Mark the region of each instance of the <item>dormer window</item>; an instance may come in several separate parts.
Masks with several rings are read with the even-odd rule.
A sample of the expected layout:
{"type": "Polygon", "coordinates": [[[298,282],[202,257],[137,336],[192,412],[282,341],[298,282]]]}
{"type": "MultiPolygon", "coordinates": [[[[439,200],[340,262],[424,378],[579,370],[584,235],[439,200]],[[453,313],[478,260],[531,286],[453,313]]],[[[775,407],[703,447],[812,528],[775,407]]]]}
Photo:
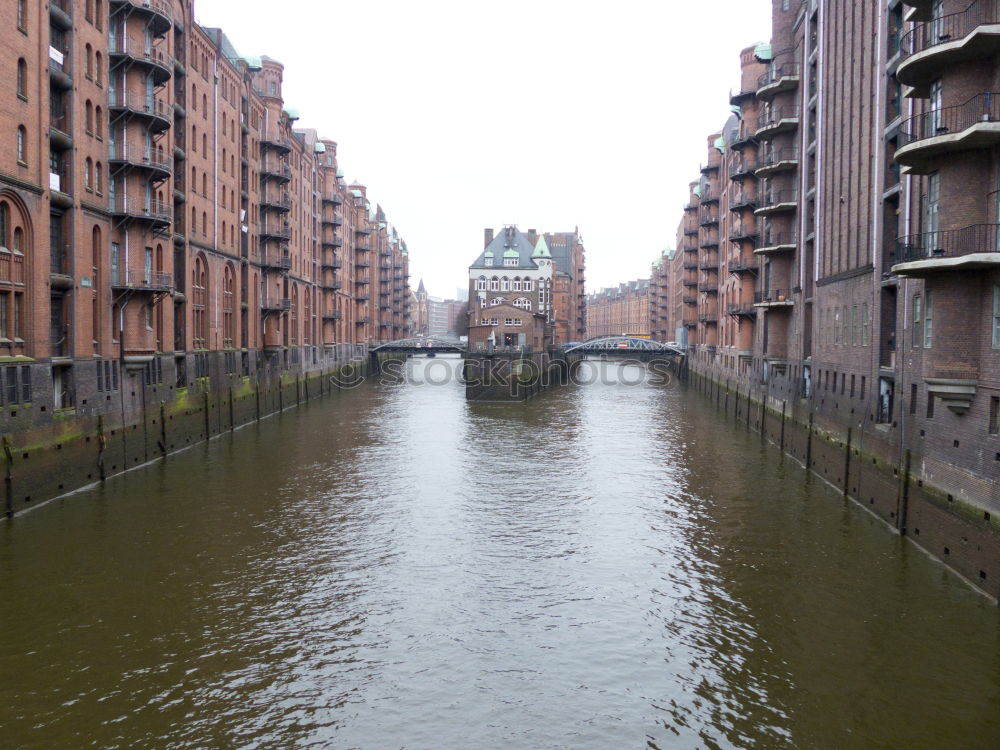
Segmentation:
{"type": "Polygon", "coordinates": [[[493,266],[493,258],[491,257],[486,257],[484,260],[484,266],[490,267],[493,266]]]}
{"type": "Polygon", "coordinates": [[[510,258],[505,258],[504,261],[505,266],[513,267],[517,267],[519,263],[519,259],[514,257],[510,258]]]}

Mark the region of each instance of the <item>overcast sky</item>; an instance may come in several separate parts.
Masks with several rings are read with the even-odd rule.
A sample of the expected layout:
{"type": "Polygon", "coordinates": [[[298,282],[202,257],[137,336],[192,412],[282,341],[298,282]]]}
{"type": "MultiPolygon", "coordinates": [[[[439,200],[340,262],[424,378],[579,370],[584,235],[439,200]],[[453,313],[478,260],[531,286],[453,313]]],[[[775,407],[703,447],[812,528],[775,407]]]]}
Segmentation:
{"type": "Polygon", "coordinates": [[[690,3],[662,0],[619,0],[613,3],[578,0],[422,0],[281,0],[195,0],[196,16],[203,25],[222,27],[243,56],[266,54],[285,64],[284,94],[287,105],[301,110],[301,127],[313,127],[338,143],[338,156],[348,178],[362,181],[409,244],[412,286],[423,278],[431,295],[451,297],[466,284],[466,268],[481,250],[484,227],[513,223],[526,230],[569,231],[578,225],[587,247],[587,291],[648,275],[650,263],[664,247],[672,246],[688,188],[706,154],[706,135],[722,126],[729,114],[728,91],[738,85],[740,49],[769,37],[771,0],[712,0],[690,3]]]}

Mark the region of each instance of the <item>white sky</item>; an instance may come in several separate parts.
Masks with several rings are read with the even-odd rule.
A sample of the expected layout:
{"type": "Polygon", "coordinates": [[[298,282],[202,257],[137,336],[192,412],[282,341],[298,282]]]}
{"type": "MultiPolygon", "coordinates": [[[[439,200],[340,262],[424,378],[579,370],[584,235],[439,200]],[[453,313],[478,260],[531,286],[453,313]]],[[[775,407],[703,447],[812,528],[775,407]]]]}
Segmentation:
{"type": "Polygon", "coordinates": [[[710,0],[686,4],[673,0],[506,0],[498,3],[479,0],[195,0],[196,17],[202,25],[222,27],[242,55],[269,55],[285,64],[284,94],[287,105],[301,110],[301,127],[313,127],[338,143],[338,156],[348,178],[364,182],[408,243],[413,287],[423,278],[431,295],[451,297],[466,284],[467,267],[481,250],[484,227],[515,223],[522,229],[569,232],[578,224],[587,248],[587,291],[648,275],[650,263],[664,247],[672,246],[688,188],[706,154],[706,136],[721,127],[729,115],[728,92],[738,86],[740,49],[770,37],[770,0],[710,0]]]}

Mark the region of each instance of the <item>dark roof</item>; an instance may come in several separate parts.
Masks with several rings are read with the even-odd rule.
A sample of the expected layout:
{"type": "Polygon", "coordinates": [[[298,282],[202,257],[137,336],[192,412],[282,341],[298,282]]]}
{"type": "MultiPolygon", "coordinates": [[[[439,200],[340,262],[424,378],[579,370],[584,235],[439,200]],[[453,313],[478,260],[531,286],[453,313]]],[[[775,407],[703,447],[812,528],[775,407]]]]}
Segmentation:
{"type": "MultiPolygon", "coordinates": [[[[471,265],[470,268],[483,269],[495,269],[505,267],[504,260],[504,253],[512,248],[518,252],[518,264],[516,268],[529,269],[536,269],[537,265],[532,259],[534,246],[525,234],[511,226],[498,233],[471,265]],[[487,252],[492,253],[493,265],[489,266],[484,265],[487,252]]],[[[507,266],[506,268],[515,268],[514,266],[507,266]]]]}

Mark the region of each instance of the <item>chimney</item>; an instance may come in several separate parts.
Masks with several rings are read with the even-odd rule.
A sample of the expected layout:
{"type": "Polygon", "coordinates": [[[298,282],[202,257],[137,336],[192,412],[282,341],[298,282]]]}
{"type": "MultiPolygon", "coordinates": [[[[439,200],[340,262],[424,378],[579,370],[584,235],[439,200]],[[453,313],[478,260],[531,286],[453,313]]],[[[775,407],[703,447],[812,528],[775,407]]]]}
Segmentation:
{"type": "Polygon", "coordinates": [[[494,230],[491,228],[486,228],[484,231],[484,247],[489,245],[492,241],[494,236],[494,230]]]}

